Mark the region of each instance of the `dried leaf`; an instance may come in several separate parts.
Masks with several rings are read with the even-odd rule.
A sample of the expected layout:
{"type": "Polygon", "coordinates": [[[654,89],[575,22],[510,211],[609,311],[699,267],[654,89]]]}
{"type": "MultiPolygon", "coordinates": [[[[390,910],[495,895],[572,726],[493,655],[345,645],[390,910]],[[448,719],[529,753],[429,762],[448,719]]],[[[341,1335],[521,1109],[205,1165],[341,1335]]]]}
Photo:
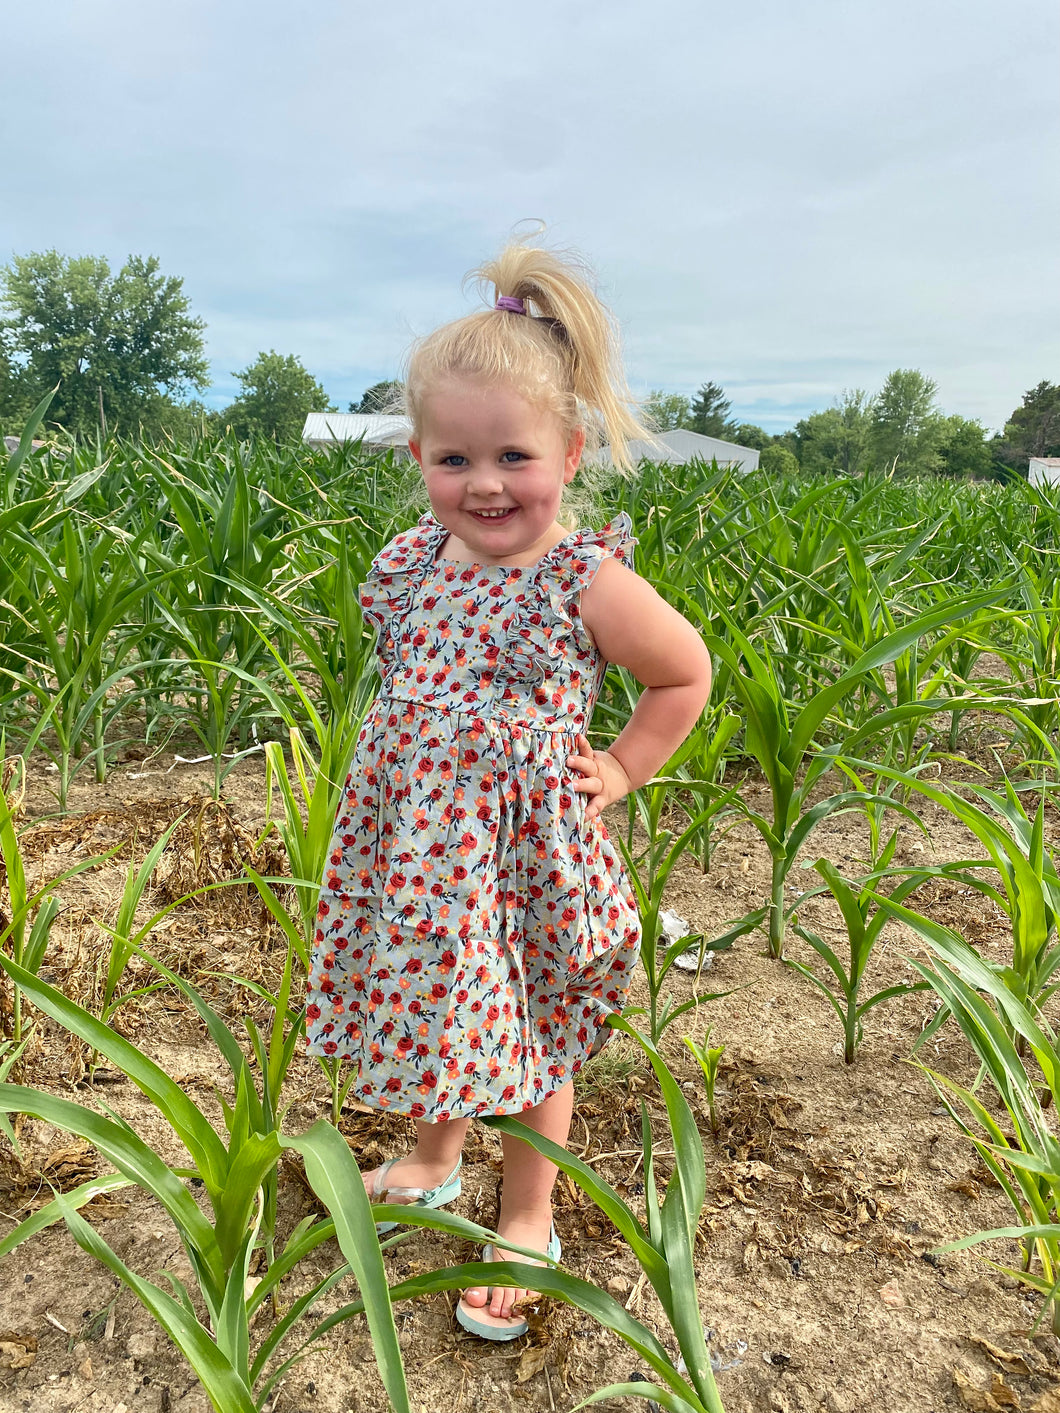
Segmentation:
{"type": "Polygon", "coordinates": [[[972,1200],[978,1200],[981,1195],[981,1190],[978,1185],[969,1179],[963,1179],[952,1182],[946,1185],[946,1190],[960,1193],[972,1200]]]}
{"type": "Polygon", "coordinates": [[[523,1351],[516,1368],[516,1383],[524,1383],[542,1371],[548,1361],[549,1350],[547,1346],[537,1346],[531,1345],[523,1351]]]}
{"type": "Polygon", "coordinates": [[[887,1178],[883,1178],[878,1181],[878,1185],[882,1187],[890,1187],[898,1189],[904,1188],[909,1176],[909,1168],[903,1167],[887,1178]]]}
{"type": "Polygon", "coordinates": [[[997,1413],[1001,1406],[990,1393],[975,1386],[958,1368],[953,1368],[953,1381],[962,1405],[976,1413],[997,1413]]]}
{"type": "Polygon", "coordinates": [[[1016,1393],[1006,1385],[1001,1375],[995,1373],[992,1380],[991,1394],[999,1407],[1010,1407],[1018,1410],[1022,1407],[1016,1393]]]}
{"type": "Polygon", "coordinates": [[[968,1343],[982,1350],[994,1361],[1011,1372],[1023,1375],[1028,1375],[1033,1371],[1022,1354],[1006,1351],[994,1345],[984,1338],[976,1336],[968,1336],[968,1343]]]}
{"type": "Polygon", "coordinates": [[[1028,1413],[1060,1413],[1060,1392],[1055,1388],[1046,1391],[1031,1407],[1028,1413]]]}
{"type": "Polygon", "coordinates": [[[42,1165],[42,1172],[48,1173],[58,1180],[75,1180],[87,1174],[92,1174],[96,1167],[94,1150],[83,1144],[77,1144],[54,1150],[45,1159],[42,1165]]]}
{"type": "Polygon", "coordinates": [[[741,1181],[760,1181],[774,1173],[775,1169],[770,1165],[761,1161],[747,1161],[734,1164],[733,1169],[734,1176],[741,1181]]]}
{"type": "Polygon", "coordinates": [[[29,1367],[35,1361],[38,1344],[34,1335],[25,1335],[10,1331],[0,1332],[0,1368],[19,1369],[29,1367]]]}
{"type": "Polygon", "coordinates": [[[102,1220],[110,1220],[126,1216],[129,1210],[129,1204],[125,1202],[112,1200],[97,1194],[82,1209],[82,1213],[89,1221],[102,1220]]]}

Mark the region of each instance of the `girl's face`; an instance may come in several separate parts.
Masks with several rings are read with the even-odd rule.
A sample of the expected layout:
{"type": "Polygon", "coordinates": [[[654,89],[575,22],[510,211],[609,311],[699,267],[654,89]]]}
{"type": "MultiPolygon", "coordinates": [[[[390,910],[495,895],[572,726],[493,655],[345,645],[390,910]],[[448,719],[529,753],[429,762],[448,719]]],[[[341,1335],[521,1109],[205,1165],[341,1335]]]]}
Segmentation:
{"type": "Polygon", "coordinates": [[[445,546],[445,557],[479,564],[524,566],[533,564],[567,534],[557,520],[564,486],[574,478],[586,438],[580,428],[568,437],[559,418],[506,385],[458,377],[442,382],[421,400],[420,439],[408,444],[422,471],[433,513],[451,535],[445,546]]]}

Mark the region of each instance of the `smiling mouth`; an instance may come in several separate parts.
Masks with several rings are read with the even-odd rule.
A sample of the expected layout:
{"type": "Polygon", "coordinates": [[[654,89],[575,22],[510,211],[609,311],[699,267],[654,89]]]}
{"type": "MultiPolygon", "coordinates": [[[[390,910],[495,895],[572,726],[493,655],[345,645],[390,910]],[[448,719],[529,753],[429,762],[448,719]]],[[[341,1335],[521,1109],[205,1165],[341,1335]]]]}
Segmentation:
{"type": "Polygon", "coordinates": [[[509,517],[515,513],[516,507],[507,507],[502,509],[488,510],[471,510],[469,513],[476,518],[484,520],[496,522],[501,521],[509,517]]]}

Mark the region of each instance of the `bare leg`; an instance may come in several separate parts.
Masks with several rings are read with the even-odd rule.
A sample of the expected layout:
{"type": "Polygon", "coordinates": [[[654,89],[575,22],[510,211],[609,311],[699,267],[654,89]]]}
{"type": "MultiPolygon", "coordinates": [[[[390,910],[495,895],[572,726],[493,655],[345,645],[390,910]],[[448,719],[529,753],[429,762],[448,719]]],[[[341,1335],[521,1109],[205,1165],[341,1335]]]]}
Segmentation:
{"type": "MultiPolygon", "coordinates": [[[[409,1153],[394,1164],[387,1179],[396,1186],[430,1189],[438,1186],[452,1173],[458,1162],[470,1121],[466,1118],[432,1123],[416,1120],[417,1141],[409,1153]]],[[[375,1200],[373,1180],[378,1169],[362,1174],[369,1195],[375,1200]]]]}
{"type": "MultiPolygon", "coordinates": [[[[552,1223],[551,1196],[558,1169],[519,1138],[503,1134],[504,1175],[497,1231],[500,1236],[543,1251],[547,1248],[552,1223]]],[[[539,1105],[516,1116],[522,1123],[563,1146],[567,1143],[573,1110],[573,1083],[568,1083],[539,1105]]],[[[490,1298],[486,1287],[472,1287],[464,1293],[464,1302],[473,1309],[479,1322],[488,1322],[485,1315],[496,1317],[500,1326],[510,1322],[513,1307],[528,1298],[527,1290],[495,1287],[490,1298]]],[[[526,1258],[498,1247],[494,1259],[522,1261],[526,1258]]]]}

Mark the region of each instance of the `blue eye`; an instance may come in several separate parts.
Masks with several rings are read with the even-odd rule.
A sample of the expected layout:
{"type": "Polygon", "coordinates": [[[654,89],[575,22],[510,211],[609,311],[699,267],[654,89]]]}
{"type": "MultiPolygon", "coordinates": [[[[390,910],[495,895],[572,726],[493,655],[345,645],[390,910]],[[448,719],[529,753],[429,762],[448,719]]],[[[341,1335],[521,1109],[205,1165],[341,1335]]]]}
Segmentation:
{"type": "Polygon", "coordinates": [[[459,469],[466,465],[466,458],[458,454],[454,454],[442,458],[441,464],[455,469],[459,469]]]}
{"type": "Polygon", "coordinates": [[[524,459],[523,453],[515,451],[504,453],[502,460],[509,464],[517,463],[524,459]]]}

